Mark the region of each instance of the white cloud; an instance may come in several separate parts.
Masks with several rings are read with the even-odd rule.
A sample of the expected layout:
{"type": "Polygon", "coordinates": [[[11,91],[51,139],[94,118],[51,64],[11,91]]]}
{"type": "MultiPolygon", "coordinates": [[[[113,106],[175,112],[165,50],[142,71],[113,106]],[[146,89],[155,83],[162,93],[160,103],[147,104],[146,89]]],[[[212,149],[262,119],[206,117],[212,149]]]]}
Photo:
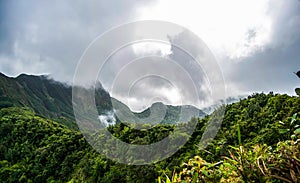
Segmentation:
{"type": "Polygon", "coordinates": [[[224,74],[228,95],[248,94],[253,92],[286,91],[285,93],[294,94],[294,89],[296,81],[292,72],[299,70],[299,52],[300,36],[300,4],[298,0],[262,0],[258,1],[248,0],[228,0],[224,1],[210,0],[191,0],[185,1],[175,0],[171,2],[164,0],[160,0],[151,7],[142,7],[139,12],[141,19],[156,19],[168,21],[182,25],[195,33],[205,42],[215,55],[220,64],[224,74]]]}
{"type": "Polygon", "coordinates": [[[157,4],[150,8],[148,7],[141,8],[139,12],[141,16],[141,19],[156,19],[170,21],[184,26],[194,32],[208,44],[211,49],[217,54],[222,54],[231,58],[240,58],[250,56],[255,52],[261,50],[265,45],[269,43],[272,33],[272,20],[268,13],[269,4],[269,0],[262,0],[258,1],[248,0],[228,0],[224,1],[214,0],[194,0],[186,1],[176,0],[172,1],[160,0],[157,4]]]}
{"type": "Polygon", "coordinates": [[[163,57],[168,55],[172,53],[171,51],[171,47],[170,43],[157,42],[149,41],[145,41],[137,43],[136,43],[132,45],[132,49],[133,49],[135,55],[140,56],[152,54],[152,55],[163,56],[163,57]]]}

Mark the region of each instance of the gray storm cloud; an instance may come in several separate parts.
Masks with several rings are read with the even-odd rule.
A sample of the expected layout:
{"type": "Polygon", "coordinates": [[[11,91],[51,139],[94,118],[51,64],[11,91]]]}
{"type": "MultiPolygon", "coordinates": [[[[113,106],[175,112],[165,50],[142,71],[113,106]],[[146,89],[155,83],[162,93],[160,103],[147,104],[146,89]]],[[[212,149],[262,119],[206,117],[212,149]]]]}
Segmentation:
{"type": "MultiPolygon", "coordinates": [[[[222,73],[214,73],[220,71],[211,55],[211,53],[204,44],[189,44],[196,39],[189,33],[184,31],[173,36],[169,36],[169,51],[155,51],[155,49],[166,48],[165,46],[152,47],[152,49],[144,50],[140,53],[136,53],[134,48],[136,48],[134,44],[119,50],[106,61],[99,75],[99,79],[105,88],[110,92],[113,97],[118,99],[129,106],[135,111],[140,111],[150,106],[154,102],[162,101],[166,104],[177,105],[193,105],[201,108],[211,104],[213,98],[212,95],[218,95],[217,91],[223,92],[219,96],[224,95],[222,78],[218,77],[222,73]],[[221,86],[213,92],[211,84],[217,85],[221,86]],[[189,54],[196,55],[200,60],[200,64],[189,54]],[[161,52],[167,52],[170,54],[164,54],[161,52]]],[[[148,47],[153,43],[145,41],[143,44],[149,44],[148,47]]]]}
{"type": "Polygon", "coordinates": [[[138,7],[147,5],[149,1],[136,1],[132,0],[115,2],[111,1],[96,1],[92,0],[84,1],[61,1],[57,0],[51,1],[41,1],[30,0],[26,1],[1,1],[0,11],[2,15],[0,19],[0,60],[1,58],[0,67],[1,71],[8,75],[15,76],[23,72],[34,74],[49,74],[56,80],[71,82],[73,77],[76,66],[82,54],[92,40],[104,32],[113,27],[126,22],[134,20],[136,18],[135,14],[138,7]]]}
{"type": "Polygon", "coordinates": [[[231,89],[230,93],[236,94],[236,92],[248,94],[254,92],[268,92],[272,91],[280,93],[286,93],[291,95],[295,95],[294,88],[299,86],[299,82],[293,73],[300,70],[300,56],[299,52],[300,48],[300,2],[298,1],[288,0],[290,1],[271,1],[268,13],[271,18],[272,16],[272,31],[271,42],[261,51],[254,54],[253,56],[246,58],[239,62],[233,62],[230,60],[224,59],[225,61],[221,63],[227,82],[229,90],[231,89]]]}
{"type": "MultiPolygon", "coordinates": [[[[87,46],[98,36],[110,28],[123,23],[139,19],[135,9],[142,7],[146,8],[157,1],[120,1],[116,3],[112,1],[39,1],[29,0],[25,1],[0,1],[0,71],[11,76],[15,76],[23,72],[33,74],[49,74],[57,80],[71,83],[77,63],[87,46]]],[[[237,62],[229,58],[218,57],[225,78],[228,95],[236,95],[244,93],[276,91],[294,94],[294,88],[299,85],[299,81],[292,73],[300,69],[299,61],[300,57],[300,3],[296,0],[274,0],[270,2],[267,14],[271,19],[272,34],[269,43],[264,48],[237,62]]],[[[149,67],[167,75],[173,80],[177,80],[177,89],[166,82],[161,82],[156,78],[144,80],[133,87],[130,99],[136,109],[141,108],[149,103],[156,93],[161,95],[160,97],[168,103],[175,103],[176,95],[181,95],[181,100],[189,104],[193,104],[193,97],[186,93],[192,90],[192,85],[185,85],[186,81],[181,75],[165,68],[158,68],[154,66],[149,67]],[[166,95],[162,93],[170,93],[174,95],[166,95]],[[136,105],[140,102],[145,104],[136,105]]],[[[181,43],[197,50],[193,44],[193,40],[189,40],[187,35],[179,35],[170,38],[170,53],[164,55],[159,49],[152,53],[175,60],[186,70],[190,73],[191,80],[196,84],[203,105],[210,102],[210,83],[206,76],[208,71],[196,65],[172,44],[181,43]]],[[[132,47],[128,47],[115,54],[111,61],[104,67],[99,77],[105,78],[101,83],[109,89],[119,71],[128,61],[136,58],[137,54],[132,47]]],[[[117,97],[127,101],[128,94],[125,86],[121,86],[115,93],[117,97]]],[[[257,33],[255,29],[247,31],[249,42],[257,37],[257,33]]],[[[144,71],[140,65],[136,70],[144,71]]],[[[112,40],[106,44],[113,44],[114,40],[112,40]]],[[[120,83],[127,83],[121,79],[120,83]]],[[[130,73],[124,73],[131,77],[130,73]]]]}

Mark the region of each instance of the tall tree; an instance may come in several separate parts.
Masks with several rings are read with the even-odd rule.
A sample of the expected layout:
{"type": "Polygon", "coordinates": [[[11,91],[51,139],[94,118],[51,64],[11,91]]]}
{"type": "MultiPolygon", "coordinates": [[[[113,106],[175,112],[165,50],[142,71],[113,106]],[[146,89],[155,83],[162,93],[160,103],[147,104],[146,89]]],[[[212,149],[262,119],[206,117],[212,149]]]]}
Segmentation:
{"type": "MultiPolygon", "coordinates": [[[[300,88],[296,88],[295,91],[298,96],[300,96],[300,88]]],[[[294,73],[300,78],[300,71],[296,72],[298,73],[294,73]]]]}

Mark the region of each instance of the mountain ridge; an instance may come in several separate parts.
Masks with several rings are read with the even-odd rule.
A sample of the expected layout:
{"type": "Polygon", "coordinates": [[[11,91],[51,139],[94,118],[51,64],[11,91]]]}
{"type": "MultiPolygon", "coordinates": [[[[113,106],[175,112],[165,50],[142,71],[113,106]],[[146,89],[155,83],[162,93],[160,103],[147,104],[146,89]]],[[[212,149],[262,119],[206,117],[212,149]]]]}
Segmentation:
{"type": "MultiPolygon", "coordinates": [[[[72,101],[72,87],[66,83],[62,83],[49,78],[48,75],[35,75],[21,74],[16,77],[9,77],[2,73],[0,75],[1,79],[0,84],[0,108],[11,107],[28,107],[33,109],[37,114],[60,122],[73,129],[77,129],[73,112],[72,101]]],[[[117,105],[122,107],[126,112],[128,114],[132,114],[136,117],[143,118],[147,117],[148,113],[160,103],[153,103],[151,106],[140,113],[133,112],[124,104],[118,100],[111,97],[109,93],[102,87],[101,83],[97,83],[95,94],[95,99],[98,112],[101,115],[105,115],[106,112],[113,111],[112,100],[117,105]]],[[[196,107],[187,105],[181,106],[166,105],[161,103],[160,108],[166,108],[166,114],[162,120],[159,121],[162,123],[174,123],[179,121],[180,116],[179,116],[182,109],[190,108],[195,111],[196,117],[201,117],[205,116],[205,113],[196,107]]],[[[180,121],[188,121],[192,116],[188,116],[180,121]]],[[[153,118],[156,122],[159,119],[153,118]]]]}

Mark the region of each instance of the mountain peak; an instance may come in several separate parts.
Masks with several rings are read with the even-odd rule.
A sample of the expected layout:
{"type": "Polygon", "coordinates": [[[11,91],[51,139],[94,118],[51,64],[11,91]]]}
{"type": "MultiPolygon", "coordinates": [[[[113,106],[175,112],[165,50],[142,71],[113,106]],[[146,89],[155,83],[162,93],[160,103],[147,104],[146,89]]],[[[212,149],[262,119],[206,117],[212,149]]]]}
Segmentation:
{"type": "Polygon", "coordinates": [[[152,103],[151,107],[158,106],[164,106],[166,105],[162,102],[154,102],[156,103],[152,103]]]}
{"type": "Polygon", "coordinates": [[[49,77],[49,75],[45,74],[38,75],[34,75],[23,73],[22,73],[16,77],[16,79],[21,78],[30,78],[28,77],[35,78],[43,78],[48,79],[49,77]]]}

